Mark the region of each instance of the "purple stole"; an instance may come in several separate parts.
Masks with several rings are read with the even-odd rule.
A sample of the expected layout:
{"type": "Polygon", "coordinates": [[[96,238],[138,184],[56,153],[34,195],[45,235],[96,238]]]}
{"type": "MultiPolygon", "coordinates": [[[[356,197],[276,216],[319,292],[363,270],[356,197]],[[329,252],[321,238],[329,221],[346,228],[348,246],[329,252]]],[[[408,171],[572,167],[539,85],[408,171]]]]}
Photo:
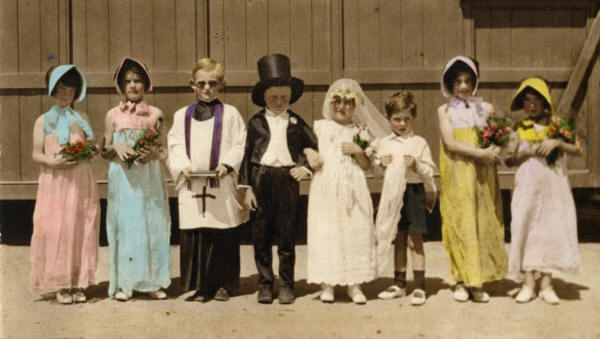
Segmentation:
{"type": "MultiPolygon", "coordinates": [[[[213,132],[209,166],[209,170],[215,170],[219,161],[223,120],[223,104],[219,103],[216,106],[215,118],[213,132]]],[[[196,103],[188,106],[185,117],[185,140],[186,154],[191,161],[190,150],[190,126],[192,117],[198,104],[196,103]]],[[[209,178],[210,188],[219,188],[219,182],[217,178],[209,178]]],[[[188,180],[188,188],[191,188],[190,182],[188,180]]]]}

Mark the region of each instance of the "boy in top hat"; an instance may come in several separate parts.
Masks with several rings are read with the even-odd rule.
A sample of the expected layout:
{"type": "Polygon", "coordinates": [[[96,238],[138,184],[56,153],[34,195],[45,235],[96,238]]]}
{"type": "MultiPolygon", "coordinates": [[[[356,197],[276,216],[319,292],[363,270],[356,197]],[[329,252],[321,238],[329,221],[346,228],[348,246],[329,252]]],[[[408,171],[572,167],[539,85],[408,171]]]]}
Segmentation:
{"type": "Polygon", "coordinates": [[[299,115],[288,109],[289,105],[294,103],[301,97],[304,84],[302,80],[291,76],[290,61],[285,55],[271,54],[258,59],[258,69],[260,80],[253,88],[252,99],[255,104],[264,108],[249,119],[244,157],[241,165],[238,185],[247,188],[244,202],[247,208],[255,212],[252,227],[255,260],[259,277],[258,303],[272,304],[273,298],[272,293],[274,278],[272,267],[272,243],[274,237],[278,247],[280,284],[279,299],[280,304],[292,304],[295,299],[294,290],[295,232],[299,186],[299,181],[311,173],[307,168],[307,156],[312,156],[311,150],[317,150],[317,139],[311,129],[299,115]]]}

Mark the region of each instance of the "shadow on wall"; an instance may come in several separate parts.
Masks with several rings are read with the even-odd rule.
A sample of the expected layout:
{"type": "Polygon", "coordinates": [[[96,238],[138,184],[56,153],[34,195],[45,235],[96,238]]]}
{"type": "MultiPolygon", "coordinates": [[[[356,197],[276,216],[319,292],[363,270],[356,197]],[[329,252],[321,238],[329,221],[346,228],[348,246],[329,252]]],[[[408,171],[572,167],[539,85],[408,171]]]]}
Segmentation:
{"type": "MultiPolygon", "coordinates": [[[[34,200],[1,200],[0,205],[0,243],[9,245],[28,246],[31,236],[33,227],[32,220],[35,202],[34,200]]],[[[578,234],[580,242],[600,242],[600,191],[589,188],[573,189],[578,218],[578,234]]],[[[441,241],[441,219],[438,201],[432,214],[427,214],[428,232],[425,236],[425,241],[441,241]]],[[[297,220],[297,244],[306,244],[306,222],[307,196],[300,196],[297,220]]],[[[171,245],[179,244],[179,238],[177,204],[176,198],[169,198],[172,224],[171,229],[171,245]]],[[[506,227],[505,240],[510,242],[510,208],[511,190],[503,190],[502,194],[504,217],[506,227]]],[[[107,246],[106,229],[106,200],[102,198],[100,202],[102,211],[101,215],[100,246],[107,246]]],[[[250,225],[246,223],[240,227],[241,244],[252,244],[250,225]]],[[[379,200],[379,194],[373,194],[373,201],[376,209],[379,200]]]]}

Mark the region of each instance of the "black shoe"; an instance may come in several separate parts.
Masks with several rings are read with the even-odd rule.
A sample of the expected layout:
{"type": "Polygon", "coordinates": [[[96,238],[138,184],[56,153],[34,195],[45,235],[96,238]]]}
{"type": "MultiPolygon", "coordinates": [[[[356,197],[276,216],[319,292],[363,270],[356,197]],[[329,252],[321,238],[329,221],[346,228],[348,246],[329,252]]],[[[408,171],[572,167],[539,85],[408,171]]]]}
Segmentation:
{"type": "Polygon", "coordinates": [[[185,301],[190,302],[203,302],[207,300],[203,294],[199,291],[196,291],[194,294],[186,298],[185,301]]]}
{"type": "Polygon", "coordinates": [[[288,286],[284,286],[280,288],[278,299],[280,304],[293,304],[295,300],[295,294],[293,288],[288,286]]]}
{"type": "Polygon", "coordinates": [[[222,287],[218,289],[214,297],[214,300],[221,301],[225,301],[229,300],[230,296],[226,289],[222,287]]]}
{"type": "Polygon", "coordinates": [[[273,301],[272,291],[272,287],[267,285],[265,286],[260,286],[258,292],[257,301],[262,304],[271,304],[273,301]]]}

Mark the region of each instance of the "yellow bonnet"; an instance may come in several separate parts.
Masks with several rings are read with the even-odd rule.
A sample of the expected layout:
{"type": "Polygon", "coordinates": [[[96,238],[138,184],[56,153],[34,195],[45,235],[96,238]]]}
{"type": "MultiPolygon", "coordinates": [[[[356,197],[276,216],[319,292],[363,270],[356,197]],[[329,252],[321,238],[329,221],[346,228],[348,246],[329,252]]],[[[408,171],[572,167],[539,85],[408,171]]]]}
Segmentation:
{"type": "Polygon", "coordinates": [[[550,95],[549,89],[546,83],[543,79],[535,77],[531,77],[524,80],[521,84],[519,88],[514,95],[510,103],[510,110],[515,111],[519,110],[523,108],[522,101],[519,97],[526,88],[529,87],[539,93],[548,103],[550,107],[551,113],[553,116],[557,116],[554,103],[553,102],[550,95]]]}

